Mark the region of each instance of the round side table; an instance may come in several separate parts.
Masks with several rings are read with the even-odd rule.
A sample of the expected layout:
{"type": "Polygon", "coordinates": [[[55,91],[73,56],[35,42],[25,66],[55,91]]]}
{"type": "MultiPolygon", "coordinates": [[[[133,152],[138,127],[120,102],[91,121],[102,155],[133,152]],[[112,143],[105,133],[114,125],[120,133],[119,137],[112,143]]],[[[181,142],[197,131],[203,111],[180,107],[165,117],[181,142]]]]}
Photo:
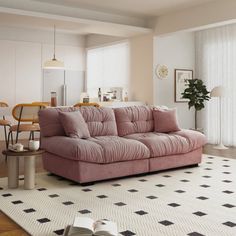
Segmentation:
{"type": "Polygon", "coordinates": [[[19,157],[24,157],[24,189],[33,189],[35,186],[35,157],[43,154],[45,151],[41,149],[40,149],[36,151],[32,151],[28,150],[20,152],[16,152],[9,150],[5,150],[1,153],[4,155],[8,156],[7,162],[8,170],[8,188],[17,188],[19,184],[19,157]]]}

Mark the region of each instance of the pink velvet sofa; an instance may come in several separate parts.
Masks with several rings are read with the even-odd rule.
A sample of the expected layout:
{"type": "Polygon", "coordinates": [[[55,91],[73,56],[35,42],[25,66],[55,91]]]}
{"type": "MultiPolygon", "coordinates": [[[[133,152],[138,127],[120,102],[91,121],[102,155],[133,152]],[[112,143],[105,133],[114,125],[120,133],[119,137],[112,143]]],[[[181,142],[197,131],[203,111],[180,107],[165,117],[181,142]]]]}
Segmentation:
{"type": "Polygon", "coordinates": [[[41,147],[47,151],[43,155],[43,164],[45,169],[50,172],[64,177],[80,183],[84,183],[113,178],[151,172],[184,166],[195,165],[201,162],[202,152],[202,147],[206,142],[205,136],[199,132],[188,130],[182,130],[170,133],[160,133],[154,132],[154,128],[153,109],[146,106],[133,106],[135,107],[115,108],[116,109],[106,108],[85,107],[77,108],[48,108],[40,111],[39,116],[39,120],[41,131],[41,147]],[[67,137],[59,118],[59,112],[72,112],[79,109],[87,125],[91,137],[86,139],[76,138],[67,137]]]}

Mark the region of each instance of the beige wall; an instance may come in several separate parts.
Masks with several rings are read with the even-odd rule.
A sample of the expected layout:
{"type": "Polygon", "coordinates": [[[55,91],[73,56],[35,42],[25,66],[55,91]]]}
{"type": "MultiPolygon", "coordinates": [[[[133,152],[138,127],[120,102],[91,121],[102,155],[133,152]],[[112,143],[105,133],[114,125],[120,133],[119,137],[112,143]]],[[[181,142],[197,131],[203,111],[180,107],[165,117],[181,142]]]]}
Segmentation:
{"type": "Polygon", "coordinates": [[[130,97],[132,100],[141,101],[145,102],[149,104],[153,104],[153,34],[149,34],[141,36],[130,38],[130,97]]]}
{"type": "Polygon", "coordinates": [[[221,24],[226,23],[235,22],[236,18],[236,0],[217,0],[219,1],[214,1],[207,4],[201,5],[197,7],[187,9],[158,17],[154,22],[154,20],[150,21],[150,25],[154,26],[155,30],[155,35],[160,35],[188,29],[192,29],[207,26],[208,28],[211,24],[213,26],[217,24],[221,24]]]}

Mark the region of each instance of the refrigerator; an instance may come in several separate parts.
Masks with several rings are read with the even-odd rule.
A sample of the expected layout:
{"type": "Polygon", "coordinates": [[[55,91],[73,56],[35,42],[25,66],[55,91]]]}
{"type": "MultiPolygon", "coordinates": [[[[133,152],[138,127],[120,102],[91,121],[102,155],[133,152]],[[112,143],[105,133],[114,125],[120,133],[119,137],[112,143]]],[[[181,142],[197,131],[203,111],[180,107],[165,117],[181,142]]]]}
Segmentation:
{"type": "Polygon", "coordinates": [[[79,102],[81,93],[84,91],[85,81],[85,72],[83,71],[69,70],[47,69],[43,69],[43,101],[50,101],[51,99],[51,92],[56,92],[57,94],[57,106],[71,106],[79,102]]]}

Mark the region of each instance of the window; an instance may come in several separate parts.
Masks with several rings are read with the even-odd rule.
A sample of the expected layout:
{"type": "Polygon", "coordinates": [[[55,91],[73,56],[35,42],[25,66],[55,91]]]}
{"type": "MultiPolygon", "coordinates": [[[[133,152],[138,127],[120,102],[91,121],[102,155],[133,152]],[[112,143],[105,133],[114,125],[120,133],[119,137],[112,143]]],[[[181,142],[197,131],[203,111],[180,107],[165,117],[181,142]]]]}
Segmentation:
{"type": "Polygon", "coordinates": [[[97,97],[98,92],[98,88],[102,88],[103,91],[112,87],[123,87],[126,92],[129,86],[129,43],[127,42],[117,44],[88,50],[87,53],[87,91],[90,97],[97,97]]]}

